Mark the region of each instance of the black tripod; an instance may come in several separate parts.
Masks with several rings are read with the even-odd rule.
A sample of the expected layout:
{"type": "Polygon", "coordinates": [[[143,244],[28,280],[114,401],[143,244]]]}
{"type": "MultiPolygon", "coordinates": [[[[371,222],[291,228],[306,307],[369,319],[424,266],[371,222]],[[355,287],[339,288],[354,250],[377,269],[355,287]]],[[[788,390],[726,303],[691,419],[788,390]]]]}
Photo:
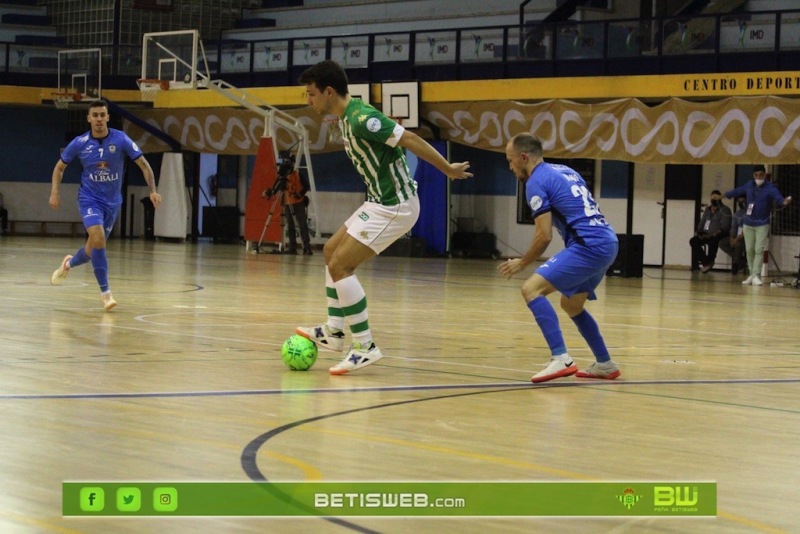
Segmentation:
{"type": "MultiPolygon", "coordinates": [[[[273,198],[259,241],[255,249],[257,252],[261,252],[261,247],[265,233],[270,224],[275,211],[276,207],[283,206],[284,200],[286,194],[287,180],[287,176],[279,174],[275,183],[272,188],[264,191],[261,195],[268,199],[273,198]]],[[[279,246],[279,252],[283,250],[283,221],[281,227],[281,242],[279,246]]],[[[294,207],[289,203],[290,216],[294,216],[294,207]]]]}

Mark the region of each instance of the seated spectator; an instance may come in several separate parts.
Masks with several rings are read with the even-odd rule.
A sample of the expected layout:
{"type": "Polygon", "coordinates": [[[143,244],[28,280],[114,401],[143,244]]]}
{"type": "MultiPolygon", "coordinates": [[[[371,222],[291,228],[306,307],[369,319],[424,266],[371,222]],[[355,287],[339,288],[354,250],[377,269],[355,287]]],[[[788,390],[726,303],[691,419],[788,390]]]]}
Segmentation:
{"type": "Polygon", "coordinates": [[[692,248],[692,270],[699,268],[704,273],[709,271],[714,266],[720,240],[729,235],[731,223],[731,210],[721,201],[722,195],[720,191],[714,190],[711,194],[711,202],[704,212],[699,223],[694,237],[689,240],[692,248]]]}
{"type": "Polygon", "coordinates": [[[746,213],[746,204],[745,197],[737,197],[735,200],[735,206],[736,210],[732,219],[729,239],[722,239],[719,243],[719,247],[731,257],[732,266],[731,273],[735,275],[740,271],[747,272],[747,261],[745,251],[745,244],[743,230],[743,223],[746,213]]]}

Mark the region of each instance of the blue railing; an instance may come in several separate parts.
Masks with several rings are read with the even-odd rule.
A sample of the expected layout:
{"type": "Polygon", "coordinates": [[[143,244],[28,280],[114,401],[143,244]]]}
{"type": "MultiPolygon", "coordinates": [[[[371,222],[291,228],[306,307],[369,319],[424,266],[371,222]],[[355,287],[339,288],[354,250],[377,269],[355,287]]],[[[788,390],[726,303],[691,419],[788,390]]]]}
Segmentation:
{"type": "MultiPolygon", "coordinates": [[[[223,40],[204,43],[212,78],[235,79],[242,86],[295,84],[297,71],[326,58],[334,59],[349,69],[357,81],[378,81],[382,79],[464,79],[556,75],[589,75],[681,72],[681,69],[713,71],[717,68],[738,71],[763,70],[795,70],[800,66],[800,10],[692,16],[642,20],[634,19],[551,23],[533,22],[522,25],[319,37],[305,39],[223,40]]],[[[12,83],[25,85],[25,76],[57,74],[57,47],[1,43],[0,69],[12,83]]],[[[130,79],[140,76],[141,52],[140,47],[121,47],[113,66],[111,48],[104,52],[103,77],[130,79]]]]}

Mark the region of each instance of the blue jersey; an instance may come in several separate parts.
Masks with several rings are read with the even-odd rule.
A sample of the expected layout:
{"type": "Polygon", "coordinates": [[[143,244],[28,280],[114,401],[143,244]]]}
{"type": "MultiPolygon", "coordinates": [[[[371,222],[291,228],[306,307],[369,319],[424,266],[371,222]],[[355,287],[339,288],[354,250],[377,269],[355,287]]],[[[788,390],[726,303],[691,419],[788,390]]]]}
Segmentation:
{"type": "Polygon", "coordinates": [[[94,201],[110,207],[119,207],[123,201],[121,193],[126,155],[134,161],[143,155],[141,150],[124,132],[114,129],[109,129],[109,134],[103,138],[94,138],[90,131],[77,137],[70,142],[61,154],[61,160],[67,165],[77,156],[83,167],[81,178],[81,185],[78,197],[79,201],[94,201]]]}
{"type": "Polygon", "coordinates": [[[582,177],[575,170],[563,165],[541,163],[535,167],[526,184],[526,198],[535,218],[544,213],[551,212],[552,222],[564,240],[565,246],[580,245],[591,246],[618,242],[614,230],[605,219],[582,177]]]}

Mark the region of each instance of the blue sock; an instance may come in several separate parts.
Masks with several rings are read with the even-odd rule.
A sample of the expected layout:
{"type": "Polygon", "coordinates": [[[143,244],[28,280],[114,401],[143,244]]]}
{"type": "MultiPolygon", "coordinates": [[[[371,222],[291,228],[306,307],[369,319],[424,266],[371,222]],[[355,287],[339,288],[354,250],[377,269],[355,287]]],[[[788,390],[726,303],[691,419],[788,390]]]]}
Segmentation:
{"type": "Polygon", "coordinates": [[[567,353],[566,347],[555,310],[549,302],[544,296],[539,296],[527,304],[541,330],[553,356],[561,355],[567,353]]]}
{"type": "Polygon", "coordinates": [[[107,274],[108,268],[106,253],[106,249],[92,249],[91,258],[95,276],[102,292],[108,291],[109,287],[107,274]]]}
{"type": "Polygon", "coordinates": [[[591,315],[585,309],[579,314],[571,318],[580,333],[587,342],[597,361],[601,363],[609,361],[611,358],[600,331],[597,323],[591,315]]]}
{"type": "Polygon", "coordinates": [[[85,247],[81,247],[72,257],[69,262],[70,268],[79,266],[86,263],[90,261],[90,257],[85,253],[85,247]]]}

